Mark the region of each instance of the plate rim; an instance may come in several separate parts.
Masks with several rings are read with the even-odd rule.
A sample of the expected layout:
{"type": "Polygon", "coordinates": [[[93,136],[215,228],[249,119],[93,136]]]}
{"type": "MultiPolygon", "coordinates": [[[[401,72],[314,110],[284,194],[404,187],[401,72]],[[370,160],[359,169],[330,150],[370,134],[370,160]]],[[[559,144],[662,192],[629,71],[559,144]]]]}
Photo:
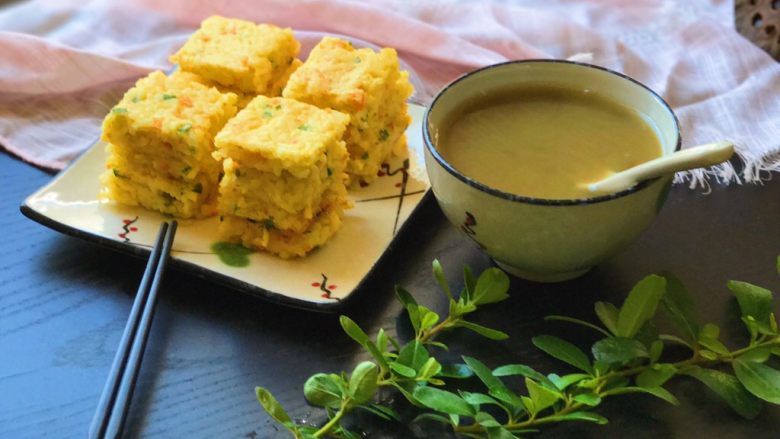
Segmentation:
{"type": "MultiPolygon", "coordinates": [[[[428,203],[432,196],[432,190],[428,188],[405,222],[401,226],[386,248],[366,272],[358,283],[346,297],[329,302],[315,302],[294,298],[278,292],[272,291],[201,266],[195,263],[175,258],[170,258],[170,263],[174,268],[194,275],[199,278],[217,283],[243,294],[277,304],[298,309],[331,314],[345,308],[355,300],[354,298],[373,275],[377,267],[395,248],[397,241],[405,232],[409,223],[418,213],[423,203],[428,203]]],[[[21,213],[30,219],[44,226],[68,236],[78,238],[103,248],[116,251],[120,253],[142,258],[147,256],[152,252],[149,248],[124,243],[89,232],[52,219],[28,205],[27,200],[46,188],[50,183],[46,185],[26,198],[20,206],[21,213]]]]}
{"type": "MultiPolygon", "coordinates": [[[[424,203],[429,203],[432,196],[432,190],[430,184],[416,205],[384,249],[350,292],[345,297],[327,302],[316,302],[293,297],[255,285],[209,269],[198,264],[173,257],[170,260],[171,266],[186,273],[191,273],[197,277],[229,288],[243,294],[277,304],[298,309],[326,313],[335,313],[351,304],[367,282],[371,279],[377,268],[395,248],[398,241],[408,228],[408,224],[416,217],[424,203]]],[[[20,205],[19,209],[24,216],[46,227],[65,235],[77,238],[107,249],[139,258],[145,258],[151,253],[151,249],[114,240],[51,218],[32,207],[30,200],[45,191],[73,167],[83,160],[87,154],[95,148],[101,147],[102,143],[98,136],[77,158],[56,174],[49,181],[27,196],[20,205]]],[[[426,106],[410,103],[420,107],[424,110],[426,106]]]]}

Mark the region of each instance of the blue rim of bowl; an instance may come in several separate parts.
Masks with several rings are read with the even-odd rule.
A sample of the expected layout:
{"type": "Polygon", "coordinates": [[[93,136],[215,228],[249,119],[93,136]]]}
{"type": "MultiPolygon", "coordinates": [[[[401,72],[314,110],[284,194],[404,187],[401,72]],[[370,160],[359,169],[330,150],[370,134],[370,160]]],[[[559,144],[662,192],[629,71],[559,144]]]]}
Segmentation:
{"type": "Polygon", "coordinates": [[[653,96],[672,116],[674,123],[677,139],[674,152],[681,150],[681,136],[678,118],[666,101],[650,88],[637,80],[621,73],[603,67],[585,63],[565,60],[543,59],[529,59],[523,60],[509,61],[488,66],[468,72],[451,82],[439,91],[430,105],[426,110],[423,119],[423,138],[425,146],[428,151],[441,166],[451,174],[471,187],[511,201],[538,205],[559,206],[566,206],[598,203],[615,199],[640,191],[659,179],[660,177],[642,181],[632,187],[619,192],[594,197],[571,199],[547,199],[530,197],[510,193],[489,186],[463,174],[443,158],[434,145],[430,137],[429,128],[429,116],[439,100],[448,90],[467,78],[484,71],[516,64],[549,63],[567,64],[599,70],[629,81],[641,87],[653,96]]]}

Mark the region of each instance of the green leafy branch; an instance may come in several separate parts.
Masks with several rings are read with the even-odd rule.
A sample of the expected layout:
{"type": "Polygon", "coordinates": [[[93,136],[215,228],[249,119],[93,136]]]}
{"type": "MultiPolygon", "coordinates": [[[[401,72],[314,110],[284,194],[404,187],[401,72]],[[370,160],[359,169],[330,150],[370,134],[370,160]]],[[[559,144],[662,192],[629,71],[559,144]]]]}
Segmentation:
{"type": "Polygon", "coordinates": [[[700,325],[695,315],[693,302],[682,283],[672,275],[650,275],[635,285],[620,308],[605,302],[596,302],[595,311],[601,326],[570,317],[550,316],[546,319],[580,324],[603,336],[592,345],[590,356],[576,346],[555,336],[543,335],[532,338],[533,345],[554,358],[577,369],[576,373],[546,375],[524,364],[506,364],[492,369],[476,358],[463,356],[464,364],[442,364],[430,353],[435,349],[449,349],[435,337],[450,329],[465,328],[495,341],[507,338],[505,333],[467,321],[464,317],[482,305],[506,300],[509,281],[504,273],[494,268],[488,269],[476,279],[468,268],[464,268],[464,287],[456,300],[444,278],[440,263],[433,261],[433,274],[449,301],[448,315],[443,319],[433,311],[417,303],[409,292],[398,286],[396,292],[408,315],[416,337],[403,346],[381,329],[373,340],[351,319],[342,315],[340,322],[346,333],[369,352],[374,360],[359,363],[350,374],[315,374],[304,384],[304,394],[309,404],[326,408],[329,419],[322,427],[295,424],[269,392],[261,387],[256,388],[258,399],[269,414],[299,438],[337,437],[350,438],[359,437],[341,425],[344,416],[356,409],[365,410],[384,419],[402,421],[392,408],[377,402],[380,389],[387,388],[400,393],[420,411],[415,422],[433,421],[448,425],[458,434],[466,437],[511,438],[535,432],[546,424],[570,421],[583,421],[604,424],[608,419],[592,411],[607,397],[631,393],[646,393],[676,405],[677,398],[662,386],[675,376],[688,376],[700,381],[742,416],[752,420],[762,409],[761,400],[780,405],[780,372],[766,364],[770,356],[780,356],[780,335],[772,307],[772,292],[746,282],[730,281],[728,287],[736,297],[749,338],[748,345],[731,350],[720,339],[720,329],[712,323],[700,325]],[[672,362],[663,359],[667,344],[683,345],[691,352],[687,359],[672,362]],[[486,392],[470,392],[458,388],[457,381],[474,376],[485,386],[486,392]],[[653,321],[660,309],[676,329],[675,334],[660,333],[653,321]],[[509,387],[510,380],[523,386],[509,387]]]}

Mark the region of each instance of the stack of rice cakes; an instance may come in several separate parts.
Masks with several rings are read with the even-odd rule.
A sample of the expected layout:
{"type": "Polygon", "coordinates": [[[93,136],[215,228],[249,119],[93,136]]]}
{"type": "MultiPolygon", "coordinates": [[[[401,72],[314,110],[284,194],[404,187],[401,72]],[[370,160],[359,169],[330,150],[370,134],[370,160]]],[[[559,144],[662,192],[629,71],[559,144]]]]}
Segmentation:
{"type": "Polygon", "coordinates": [[[223,161],[224,176],[220,184],[219,212],[221,234],[230,241],[240,242],[247,247],[264,249],[285,258],[300,256],[325,243],[341,226],[343,210],[350,206],[345,185],[346,179],[347,152],[342,137],[349,121],[348,115],[329,109],[323,109],[289,99],[258,96],[243,110],[225,126],[215,139],[217,150],[214,157],[223,161]]]}
{"type": "Polygon", "coordinates": [[[167,78],[160,71],[140,80],[105,119],[103,137],[109,144],[108,171],[102,178],[108,197],[124,204],[139,205],[178,217],[199,217],[220,214],[220,232],[225,239],[287,258],[302,256],[327,242],[341,226],[344,209],[351,206],[346,189],[348,182],[366,184],[375,179],[382,163],[394,153],[404,154],[406,145],[404,132],[410,120],[405,103],[412,91],[407,72],[400,72],[396,51],[388,48],[377,53],[369,49],[355,49],[347,42],[326,36],[314,49],[305,64],[296,58],[300,47],[289,29],[211,16],[171,59],[180,69],[167,78]],[[180,103],[175,107],[167,108],[168,101],[180,103]]]}
{"type": "Polygon", "coordinates": [[[296,57],[301,49],[290,28],[281,28],[266,24],[257,24],[242,20],[213,16],[203,21],[199,30],[193,34],[179,51],[170,57],[170,61],[179,65],[180,70],[192,75],[189,79],[219,88],[223,92],[229,91],[239,95],[239,105],[242,109],[255,95],[279,96],[290,75],[302,64],[296,57]]]}
{"type": "Polygon", "coordinates": [[[395,49],[385,48],[376,53],[370,48],[356,49],[348,42],[332,37],[325,37],[312,50],[305,63],[292,74],[282,93],[284,97],[312,104],[322,108],[331,108],[350,115],[351,120],[344,137],[350,157],[347,171],[350,176],[352,185],[369,183],[376,179],[382,164],[395,153],[399,155],[406,151],[405,131],[411,120],[407,110],[406,100],[411,96],[413,89],[408,79],[408,72],[400,70],[399,61],[395,49]]]}
{"type": "Polygon", "coordinates": [[[167,77],[161,72],[154,72],[136,83],[106,117],[103,124],[102,139],[108,143],[107,171],[100,177],[108,197],[124,204],[141,206],[181,218],[213,216],[216,210],[217,188],[221,165],[212,158],[214,136],[237,111],[235,94],[225,93],[204,85],[167,77]]]}

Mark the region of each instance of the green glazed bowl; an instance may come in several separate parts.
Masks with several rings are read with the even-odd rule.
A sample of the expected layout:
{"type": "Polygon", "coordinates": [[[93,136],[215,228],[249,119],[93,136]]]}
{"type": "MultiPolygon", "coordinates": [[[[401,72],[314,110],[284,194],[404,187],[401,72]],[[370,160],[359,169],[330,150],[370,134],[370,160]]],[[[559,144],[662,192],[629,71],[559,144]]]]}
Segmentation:
{"type": "Polygon", "coordinates": [[[461,173],[444,159],[437,148],[439,133],[448,117],[460,104],[492,90],[533,83],[560,84],[591,90],[640,112],[656,131],[662,146],[662,155],[671,154],[680,148],[681,142],[678,121],[668,104],[652,90],[632,78],[597,66],[560,60],[529,60],[509,62],[486,67],[464,75],[441,90],[425,113],[423,124],[426,168],[435,197],[448,219],[470,238],[504,270],[516,276],[539,282],[558,282],[578,277],[594,266],[627,247],[647,228],[662,207],[671,184],[672,175],[644,181],[633,187],[617,193],[589,198],[558,200],[534,198],[508,193],[488,186],[461,173]]]}

